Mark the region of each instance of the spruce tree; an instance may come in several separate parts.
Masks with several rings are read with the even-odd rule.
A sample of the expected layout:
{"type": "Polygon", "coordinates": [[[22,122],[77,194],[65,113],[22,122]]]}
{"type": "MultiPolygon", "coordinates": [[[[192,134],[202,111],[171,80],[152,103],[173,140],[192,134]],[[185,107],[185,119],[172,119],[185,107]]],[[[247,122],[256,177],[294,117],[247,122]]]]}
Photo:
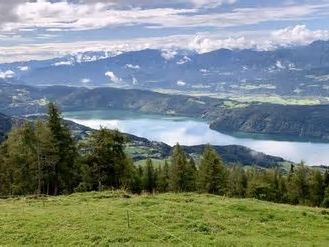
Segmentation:
{"type": "Polygon", "coordinates": [[[195,162],[193,158],[191,157],[188,162],[187,166],[186,181],[187,181],[186,190],[187,191],[191,192],[196,190],[196,178],[197,170],[195,162]]]}
{"type": "Polygon", "coordinates": [[[207,145],[203,153],[200,165],[198,177],[198,186],[200,191],[215,194],[223,194],[226,192],[227,184],[227,173],[224,164],[222,160],[215,150],[209,145],[207,145]]]}
{"type": "Polygon", "coordinates": [[[169,166],[167,160],[164,163],[164,165],[160,167],[162,169],[159,169],[158,183],[157,186],[159,192],[167,192],[169,191],[170,175],[169,166]]]}
{"type": "Polygon", "coordinates": [[[325,191],[324,182],[322,175],[320,171],[313,171],[311,175],[310,182],[310,197],[311,205],[314,206],[320,206],[324,198],[325,191]]]}
{"type": "Polygon", "coordinates": [[[144,169],[143,184],[145,186],[143,186],[146,191],[150,193],[153,193],[156,187],[156,172],[154,168],[153,163],[151,159],[149,159],[146,161],[146,165],[144,169]]]}
{"type": "Polygon", "coordinates": [[[94,131],[91,135],[81,147],[83,152],[86,153],[83,158],[83,162],[89,167],[92,180],[91,188],[99,190],[110,187],[119,188],[123,187],[128,188],[131,184],[133,180],[133,168],[131,162],[125,154],[124,149],[125,138],[116,130],[109,130],[105,128],[102,128],[98,131],[94,131]]]}
{"type": "Polygon", "coordinates": [[[245,197],[247,186],[247,177],[244,170],[240,166],[236,165],[237,166],[233,166],[229,171],[228,186],[228,194],[234,197],[245,197]]]}
{"type": "Polygon", "coordinates": [[[129,188],[132,193],[140,194],[142,192],[143,188],[143,181],[142,179],[143,173],[139,171],[142,170],[142,167],[140,166],[136,167],[132,167],[132,180],[130,185],[129,188]]]}
{"type": "Polygon", "coordinates": [[[51,187],[55,178],[55,166],[59,161],[60,156],[58,148],[55,144],[52,133],[51,133],[50,129],[47,124],[41,121],[37,121],[35,125],[35,131],[36,141],[34,146],[35,152],[37,156],[38,182],[38,194],[50,194],[51,187]]]}
{"type": "Polygon", "coordinates": [[[323,201],[321,205],[322,207],[329,208],[329,185],[325,190],[324,198],[323,201]]]}
{"type": "Polygon", "coordinates": [[[324,182],[324,186],[326,189],[329,185],[329,171],[327,168],[324,174],[324,179],[323,184],[324,182]]]}
{"type": "Polygon", "coordinates": [[[187,157],[181,146],[177,143],[173,149],[173,152],[171,157],[170,178],[170,189],[176,192],[189,191],[193,188],[195,181],[193,181],[192,176],[193,178],[194,169],[191,164],[192,163],[188,162],[187,157]]]}
{"type": "Polygon", "coordinates": [[[53,102],[48,105],[48,124],[54,144],[58,153],[59,158],[54,165],[54,177],[52,187],[52,194],[56,195],[62,192],[72,192],[75,186],[76,186],[75,182],[76,172],[77,171],[76,164],[77,153],[76,144],[68,128],[64,123],[60,113],[57,107],[53,102]]]}
{"type": "Polygon", "coordinates": [[[294,172],[294,173],[289,183],[289,199],[292,203],[296,204],[298,203],[302,204],[306,204],[309,200],[309,194],[310,190],[309,185],[309,168],[305,167],[303,163],[301,163],[294,172]]]}

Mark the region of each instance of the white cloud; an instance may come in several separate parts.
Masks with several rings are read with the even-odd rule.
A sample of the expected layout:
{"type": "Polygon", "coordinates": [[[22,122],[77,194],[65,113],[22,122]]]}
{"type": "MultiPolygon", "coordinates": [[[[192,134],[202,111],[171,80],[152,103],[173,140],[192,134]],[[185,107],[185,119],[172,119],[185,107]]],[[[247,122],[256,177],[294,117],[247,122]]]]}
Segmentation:
{"type": "Polygon", "coordinates": [[[27,66],[18,66],[17,68],[21,71],[28,71],[29,69],[29,67],[27,66]]]}
{"type": "Polygon", "coordinates": [[[114,83],[118,83],[118,84],[122,82],[121,78],[119,78],[111,71],[107,71],[105,74],[105,76],[109,77],[112,82],[114,83]]]}
{"type": "Polygon", "coordinates": [[[256,43],[252,40],[248,40],[244,37],[231,37],[223,39],[216,39],[204,37],[200,35],[198,35],[193,39],[189,42],[188,47],[192,50],[194,50],[200,53],[210,52],[211,51],[222,48],[233,49],[239,48],[239,49],[243,48],[245,49],[256,48],[256,43]]]}
{"type": "Polygon", "coordinates": [[[1,1],[0,2],[0,28],[2,23],[10,21],[17,21],[18,17],[15,12],[16,8],[19,4],[22,4],[26,1],[24,0],[3,0],[1,1]]]}
{"type": "MultiPolygon", "coordinates": [[[[166,49],[181,48],[186,48],[187,44],[193,36],[187,35],[178,35],[176,36],[146,38],[142,38],[126,40],[100,41],[85,41],[66,43],[56,43],[34,44],[28,45],[8,46],[0,47],[0,63],[19,61],[37,60],[54,58],[71,54],[75,54],[80,58],[84,52],[104,52],[110,56],[114,56],[123,52],[143,50],[148,48],[159,49],[168,48],[166,49]]],[[[78,57],[76,61],[80,61],[78,57]]]]}
{"type": "Polygon", "coordinates": [[[155,6],[165,7],[166,6],[174,6],[177,4],[186,4],[196,8],[211,8],[219,6],[226,4],[232,4],[236,2],[236,0],[168,0],[164,1],[136,0],[87,0],[81,0],[80,3],[97,3],[101,2],[103,3],[112,4],[113,6],[122,7],[120,8],[127,7],[134,7],[147,8],[151,8],[155,6]]]}
{"type": "Polygon", "coordinates": [[[273,42],[280,44],[290,45],[294,44],[294,45],[298,44],[301,45],[310,43],[317,40],[328,40],[329,38],[329,30],[315,30],[313,31],[309,29],[304,25],[296,25],[296,26],[284,28],[285,29],[278,30],[273,32],[272,35],[273,42]]]}
{"type": "MultiPolygon", "coordinates": [[[[107,54],[99,58],[105,58],[110,56],[114,56],[123,52],[143,50],[144,49],[159,49],[166,52],[162,52],[168,59],[172,57],[176,50],[181,49],[186,49],[200,53],[204,53],[223,48],[234,49],[245,49],[272,50],[278,47],[304,44],[308,44],[317,39],[325,40],[329,40],[328,30],[310,30],[305,27],[301,28],[297,26],[295,27],[290,27],[273,32],[266,30],[261,30],[257,32],[228,33],[219,35],[208,33],[200,33],[197,35],[177,35],[162,37],[141,38],[126,40],[100,41],[86,41],[67,43],[50,43],[30,45],[22,45],[7,47],[9,46],[0,47],[0,63],[20,61],[37,60],[46,59],[63,56],[70,54],[77,55],[77,61],[83,60],[81,58],[85,52],[102,52],[107,54]],[[294,36],[290,33],[294,30],[303,30],[299,32],[294,31],[294,36]]],[[[183,59],[180,63],[188,62],[188,59],[183,59]]],[[[95,60],[90,54],[90,61],[95,60]]]]}
{"type": "MultiPolygon", "coordinates": [[[[43,28],[50,31],[71,30],[86,30],[103,28],[112,26],[137,25],[147,25],[154,28],[167,27],[225,27],[238,26],[276,20],[293,20],[316,13],[321,14],[328,14],[328,4],[319,4],[315,5],[299,4],[285,6],[281,7],[243,8],[237,8],[230,11],[205,13],[199,10],[202,7],[212,7],[221,5],[226,3],[231,4],[235,2],[234,0],[188,0],[193,4],[193,8],[178,9],[170,5],[166,7],[157,7],[154,3],[146,8],[140,8],[137,4],[134,8],[118,9],[113,7],[113,1],[87,1],[83,4],[75,4],[64,1],[49,2],[45,0],[38,0],[24,3],[20,0],[12,10],[15,14],[15,18],[5,17],[0,24],[0,29],[4,32],[14,32],[23,29],[28,29],[43,28]]],[[[38,38],[48,38],[51,36],[41,36],[38,38]]],[[[188,2],[185,0],[179,0],[182,2],[188,2]]]]}
{"type": "Polygon", "coordinates": [[[1,70],[0,73],[0,78],[3,79],[12,78],[16,75],[15,74],[12,70],[8,70],[3,72],[1,70]]]}
{"type": "Polygon", "coordinates": [[[138,84],[138,80],[134,77],[132,79],[132,83],[133,85],[137,85],[138,84]]]}
{"type": "Polygon", "coordinates": [[[279,69],[285,69],[286,68],[282,63],[282,62],[278,60],[276,63],[276,67],[279,69]]]}
{"type": "Polygon", "coordinates": [[[73,62],[71,61],[60,61],[62,62],[57,62],[52,65],[54,66],[72,66],[73,64],[73,62]]]}
{"type": "Polygon", "coordinates": [[[91,79],[87,78],[83,78],[82,80],[81,78],[81,83],[86,84],[90,83],[91,81],[91,79]]]}
{"type": "Polygon", "coordinates": [[[200,72],[203,73],[209,73],[210,71],[206,69],[200,69],[200,72]]]}
{"type": "Polygon", "coordinates": [[[177,80],[177,85],[180,86],[185,86],[186,84],[187,83],[181,80],[179,80],[178,82],[177,80]]]}
{"type": "Polygon", "coordinates": [[[155,25],[161,25],[161,23],[155,20],[163,20],[167,18],[171,18],[177,15],[198,12],[194,9],[155,8],[147,9],[134,8],[136,9],[119,10],[108,7],[110,6],[104,3],[86,4],[75,4],[64,1],[56,2],[48,2],[44,0],[38,0],[34,2],[28,2],[16,6],[15,13],[17,18],[14,21],[10,19],[2,24],[2,31],[7,32],[17,31],[21,29],[32,28],[44,28],[51,31],[67,30],[84,30],[97,29],[111,26],[126,25],[131,25],[147,23],[155,25]]]}
{"type": "Polygon", "coordinates": [[[126,63],[125,67],[131,69],[137,70],[141,68],[140,67],[139,65],[127,64],[126,63]]]}
{"type": "Polygon", "coordinates": [[[182,65],[191,61],[191,59],[189,57],[185,56],[177,62],[178,65],[182,65]]]}
{"type": "Polygon", "coordinates": [[[163,51],[162,49],[161,56],[166,60],[170,60],[174,58],[177,54],[178,53],[174,50],[164,49],[163,51]]]}
{"type": "Polygon", "coordinates": [[[188,0],[188,2],[191,2],[194,6],[198,8],[203,7],[211,8],[226,4],[232,4],[236,2],[236,0],[188,0]]]}

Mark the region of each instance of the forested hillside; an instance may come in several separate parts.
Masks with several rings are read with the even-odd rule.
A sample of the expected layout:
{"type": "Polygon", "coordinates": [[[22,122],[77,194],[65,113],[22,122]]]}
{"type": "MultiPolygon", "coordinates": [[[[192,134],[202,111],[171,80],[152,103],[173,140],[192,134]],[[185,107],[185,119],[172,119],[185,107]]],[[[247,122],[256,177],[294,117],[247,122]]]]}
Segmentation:
{"type": "Polygon", "coordinates": [[[0,113],[0,143],[4,140],[6,133],[11,129],[12,125],[12,119],[9,117],[0,113]]]}
{"type": "Polygon", "coordinates": [[[186,153],[178,143],[173,149],[170,158],[155,166],[150,158],[145,165],[135,165],[125,150],[126,137],[117,131],[102,128],[98,131],[94,131],[78,143],[63,120],[56,106],[51,103],[48,107],[48,117],[35,123],[25,122],[11,131],[6,140],[0,145],[0,195],[7,196],[38,194],[54,195],[65,194],[80,191],[88,191],[125,188],[131,192],[138,194],[144,192],[152,193],[175,192],[199,192],[236,197],[249,197],[276,202],[317,206],[329,207],[329,172],[322,173],[318,170],[306,167],[302,164],[297,166],[291,165],[288,175],[275,168],[266,170],[255,167],[245,170],[238,164],[231,164],[227,166],[212,146],[204,146],[201,157],[194,157],[186,153]]]}
{"type": "Polygon", "coordinates": [[[2,89],[0,92],[0,112],[11,115],[33,114],[46,112],[48,101],[57,102],[63,111],[92,110],[126,110],[138,112],[191,117],[208,121],[213,129],[220,131],[225,131],[230,133],[239,132],[271,135],[275,138],[286,140],[292,138],[302,141],[318,141],[329,142],[329,105],[302,106],[270,104],[252,103],[241,103],[236,101],[224,99],[218,99],[207,97],[196,97],[180,95],[171,95],[139,90],[128,90],[112,88],[97,88],[93,89],[58,86],[40,88],[8,84],[0,82],[2,89]]]}
{"type": "Polygon", "coordinates": [[[225,109],[218,114],[217,119],[210,123],[210,127],[215,130],[229,132],[239,132],[270,135],[279,139],[290,139],[312,141],[320,141],[329,142],[329,106],[325,105],[311,106],[289,106],[265,104],[260,104],[258,105],[251,105],[245,108],[225,109]]]}
{"type": "MultiPolygon", "coordinates": [[[[226,164],[239,164],[243,166],[249,166],[253,165],[264,168],[270,168],[277,167],[283,171],[285,168],[285,164],[290,162],[282,158],[264,154],[243,146],[235,145],[229,145],[225,146],[214,146],[214,148],[221,156],[226,164]]],[[[171,154],[173,147],[161,142],[151,141],[147,139],[126,133],[122,133],[126,141],[125,146],[125,150],[133,161],[137,161],[149,159],[158,159],[160,160],[167,159],[171,154]]],[[[35,115],[24,118],[17,119],[4,115],[0,120],[0,126],[8,126],[2,134],[3,139],[0,143],[4,140],[12,127],[14,128],[20,126],[25,121],[29,121],[33,124],[42,121],[46,121],[46,115],[35,115]]],[[[74,139],[78,142],[88,137],[94,130],[90,128],[73,122],[68,120],[63,120],[63,123],[68,127],[72,134],[74,139]]],[[[191,156],[200,156],[205,148],[205,145],[198,145],[196,146],[183,146],[184,151],[191,156]]]]}

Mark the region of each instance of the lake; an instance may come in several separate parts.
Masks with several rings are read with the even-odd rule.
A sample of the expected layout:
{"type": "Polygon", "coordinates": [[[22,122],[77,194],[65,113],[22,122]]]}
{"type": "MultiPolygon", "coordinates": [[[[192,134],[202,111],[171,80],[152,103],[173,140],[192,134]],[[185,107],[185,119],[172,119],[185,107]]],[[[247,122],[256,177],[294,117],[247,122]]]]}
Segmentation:
{"type": "Polygon", "coordinates": [[[69,112],[64,113],[64,117],[75,122],[98,130],[101,126],[113,129],[117,129],[123,132],[146,138],[151,140],[158,141],[173,145],[178,142],[183,145],[196,145],[200,144],[225,145],[242,145],[263,153],[281,157],[288,160],[296,162],[304,161],[309,165],[329,165],[329,144],[323,143],[301,142],[290,141],[264,140],[254,139],[250,137],[236,137],[211,130],[206,122],[184,117],[165,116],[137,113],[126,111],[109,111],[91,111],[69,112]]]}

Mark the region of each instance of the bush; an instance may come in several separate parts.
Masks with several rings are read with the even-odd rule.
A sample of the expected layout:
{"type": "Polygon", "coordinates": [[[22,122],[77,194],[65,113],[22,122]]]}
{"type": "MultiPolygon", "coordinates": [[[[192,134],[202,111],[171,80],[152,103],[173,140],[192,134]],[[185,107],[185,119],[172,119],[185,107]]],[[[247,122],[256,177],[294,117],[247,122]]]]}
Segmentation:
{"type": "Polygon", "coordinates": [[[325,208],[329,208],[329,198],[325,198],[322,203],[321,206],[325,208]]]}
{"type": "Polygon", "coordinates": [[[91,191],[91,189],[92,189],[90,184],[83,182],[82,182],[73,190],[76,192],[84,192],[91,191]]]}

